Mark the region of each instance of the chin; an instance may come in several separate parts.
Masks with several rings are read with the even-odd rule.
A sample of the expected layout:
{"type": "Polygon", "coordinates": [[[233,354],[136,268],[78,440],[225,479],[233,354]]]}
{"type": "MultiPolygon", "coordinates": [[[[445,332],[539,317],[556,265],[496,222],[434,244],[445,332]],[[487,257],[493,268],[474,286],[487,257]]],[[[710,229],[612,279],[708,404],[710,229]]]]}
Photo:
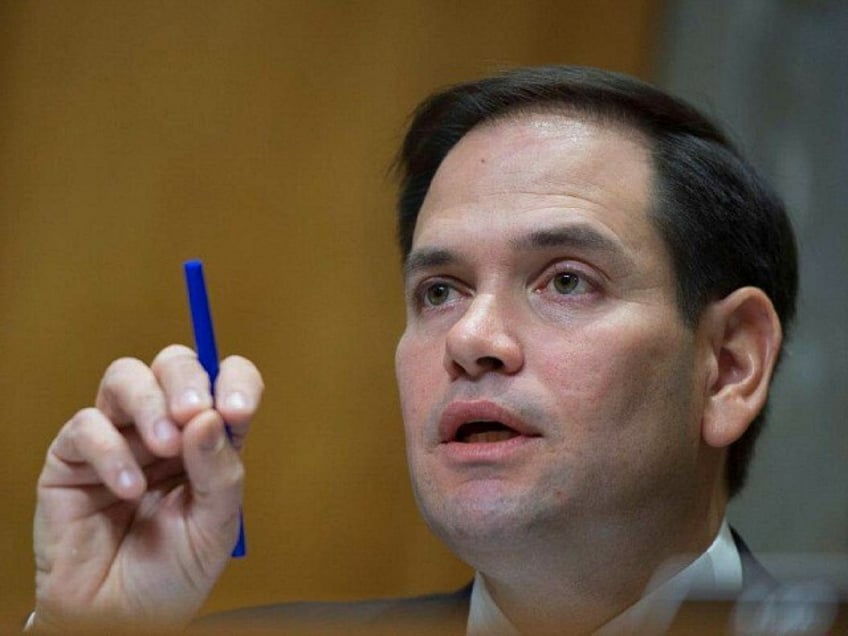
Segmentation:
{"type": "Polygon", "coordinates": [[[475,567],[480,567],[477,563],[493,552],[503,559],[505,546],[509,546],[511,551],[520,549],[524,544],[529,544],[548,532],[563,519],[563,510],[553,510],[531,492],[518,495],[489,487],[477,486],[473,488],[467,487],[449,496],[426,498],[418,497],[418,502],[423,518],[433,533],[463,560],[475,567]]]}

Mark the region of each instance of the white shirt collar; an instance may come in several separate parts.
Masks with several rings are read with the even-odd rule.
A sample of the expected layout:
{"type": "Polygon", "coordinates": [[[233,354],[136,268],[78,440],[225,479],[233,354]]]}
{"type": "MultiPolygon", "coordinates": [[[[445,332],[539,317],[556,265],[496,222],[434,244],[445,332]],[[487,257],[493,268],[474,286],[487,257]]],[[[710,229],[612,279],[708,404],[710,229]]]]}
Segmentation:
{"type": "MultiPolygon", "coordinates": [[[[626,633],[662,633],[669,626],[681,602],[688,597],[709,598],[724,597],[738,593],[742,585],[742,566],[740,557],[728,525],[725,519],[716,537],[708,549],[676,574],[668,579],[666,567],[674,568],[674,563],[659,569],[640,600],[596,631],[596,636],[609,636],[626,633]]],[[[494,601],[487,588],[483,576],[477,571],[473,584],[467,628],[467,636],[520,636],[518,632],[494,601]]]]}

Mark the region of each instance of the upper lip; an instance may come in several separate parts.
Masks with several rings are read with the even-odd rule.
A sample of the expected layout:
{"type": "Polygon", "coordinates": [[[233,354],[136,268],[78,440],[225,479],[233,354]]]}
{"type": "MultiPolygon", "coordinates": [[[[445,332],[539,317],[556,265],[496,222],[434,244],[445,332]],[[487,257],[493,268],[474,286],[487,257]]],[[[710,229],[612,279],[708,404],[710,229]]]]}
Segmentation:
{"type": "Polygon", "coordinates": [[[538,431],[515,415],[509,410],[493,402],[486,400],[470,400],[466,401],[456,401],[449,404],[443,412],[439,422],[439,439],[442,443],[455,441],[457,437],[457,432],[462,425],[471,422],[498,422],[516,431],[519,435],[532,436],[539,435],[538,431]]]}

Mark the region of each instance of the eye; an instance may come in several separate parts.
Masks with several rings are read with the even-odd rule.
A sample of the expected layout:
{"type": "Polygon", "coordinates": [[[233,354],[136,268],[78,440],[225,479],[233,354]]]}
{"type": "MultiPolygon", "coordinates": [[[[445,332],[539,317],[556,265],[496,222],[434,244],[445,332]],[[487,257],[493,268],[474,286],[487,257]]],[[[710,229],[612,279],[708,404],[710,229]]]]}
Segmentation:
{"type": "Polygon", "coordinates": [[[563,296],[583,295],[592,292],[594,287],[587,277],[580,273],[570,270],[562,270],[554,273],[545,286],[548,290],[558,295],[563,296]]]}
{"type": "Polygon", "coordinates": [[[571,294],[577,289],[581,282],[580,276],[572,272],[561,272],[556,274],[552,280],[553,287],[559,294],[571,294]]]}
{"type": "Polygon", "coordinates": [[[464,296],[465,288],[460,281],[456,281],[449,277],[439,276],[433,276],[412,284],[409,299],[416,311],[437,312],[443,311],[458,301],[464,296]]]}
{"type": "Polygon", "coordinates": [[[442,282],[437,282],[426,287],[423,291],[423,300],[426,305],[433,306],[438,306],[448,301],[451,295],[452,289],[450,285],[442,282]]]}

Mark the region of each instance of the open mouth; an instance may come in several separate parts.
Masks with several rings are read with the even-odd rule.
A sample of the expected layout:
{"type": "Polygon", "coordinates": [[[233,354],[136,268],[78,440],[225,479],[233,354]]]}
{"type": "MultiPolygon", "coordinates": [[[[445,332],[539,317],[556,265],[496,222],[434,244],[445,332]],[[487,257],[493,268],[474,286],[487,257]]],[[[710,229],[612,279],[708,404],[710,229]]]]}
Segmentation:
{"type": "Polygon", "coordinates": [[[477,443],[492,443],[504,441],[517,437],[519,433],[513,429],[497,421],[472,421],[462,424],[456,431],[455,442],[472,444],[477,443]]]}

